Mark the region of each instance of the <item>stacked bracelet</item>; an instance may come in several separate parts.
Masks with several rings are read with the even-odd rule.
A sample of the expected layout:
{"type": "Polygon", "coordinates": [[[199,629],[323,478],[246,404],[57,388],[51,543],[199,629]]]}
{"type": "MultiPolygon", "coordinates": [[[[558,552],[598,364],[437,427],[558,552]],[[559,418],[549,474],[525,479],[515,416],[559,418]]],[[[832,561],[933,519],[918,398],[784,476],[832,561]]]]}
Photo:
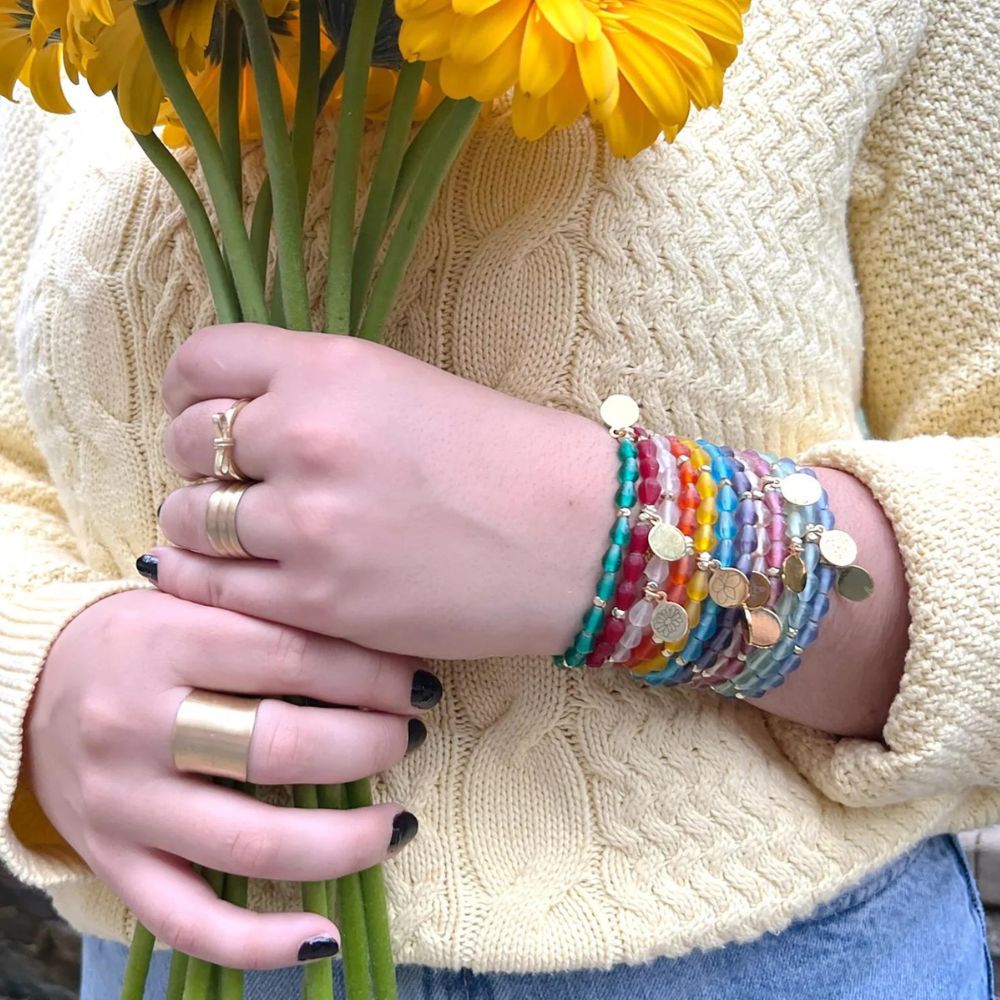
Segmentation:
{"type": "Polygon", "coordinates": [[[616,396],[605,402],[601,414],[619,442],[620,469],[615,522],[593,603],[573,644],[555,663],[564,667],[625,667],[646,684],[703,686],[727,697],[754,698],[779,685],[799,666],[804,651],[817,640],[834,590],[852,600],[864,599],[873,591],[871,577],[855,563],[858,548],[848,534],[837,529],[825,490],[812,470],[750,450],[737,453],[704,440],[690,440],[652,434],[637,427],[638,408],[628,397],[616,396]],[[636,502],[642,507],[633,525],[636,502]]]}

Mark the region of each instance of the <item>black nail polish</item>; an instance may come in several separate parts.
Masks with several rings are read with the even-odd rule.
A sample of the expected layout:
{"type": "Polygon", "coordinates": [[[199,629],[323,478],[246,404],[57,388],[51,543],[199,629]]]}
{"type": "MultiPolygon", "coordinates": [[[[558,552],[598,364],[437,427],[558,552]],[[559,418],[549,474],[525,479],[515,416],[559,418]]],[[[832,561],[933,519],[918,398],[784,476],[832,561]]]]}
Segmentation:
{"type": "Polygon", "coordinates": [[[410,719],[408,725],[408,743],[406,752],[409,753],[423,744],[427,735],[427,729],[423,722],[418,719],[410,719]]]}
{"type": "Polygon", "coordinates": [[[145,553],[136,560],[136,568],[140,575],[154,583],[157,583],[158,567],[158,558],[145,553]]]}
{"type": "Polygon", "coordinates": [[[339,951],[340,946],[336,939],[328,936],[316,936],[304,941],[298,951],[297,957],[299,962],[305,962],[334,957],[339,951]]]}
{"type": "Polygon", "coordinates": [[[415,836],[418,830],[418,820],[412,813],[405,811],[395,815],[392,826],[392,833],[389,846],[390,850],[396,850],[408,844],[415,836]]]}
{"type": "Polygon", "coordinates": [[[414,673],[411,692],[411,706],[421,709],[429,709],[434,707],[441,699],[443,691],[440,680],[433,674],[428,671],[421,669],[414,673]]]}
{"type": "Polygon", "coordinates": [[[159,520],[160,514],[165,501],[165,499],[159,503],[157,508],[156,513],[157,520],[159,520]]]}

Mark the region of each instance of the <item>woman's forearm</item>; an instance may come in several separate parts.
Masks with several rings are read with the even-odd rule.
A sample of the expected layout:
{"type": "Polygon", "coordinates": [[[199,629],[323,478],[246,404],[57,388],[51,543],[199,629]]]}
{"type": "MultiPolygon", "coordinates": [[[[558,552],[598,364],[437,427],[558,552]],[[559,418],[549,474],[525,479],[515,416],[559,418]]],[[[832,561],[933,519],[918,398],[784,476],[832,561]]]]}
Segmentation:
{"type": "Polygon", "coordinates": [[[907,582],[893,530],[879,503],[859,480],[838,470],[817,469],[839,526],[851,534],[859,545],[859,559],[875,580],[875,592],[866,602],[856,603],[834,597],[816,643],[804,654],[801,667],[789,676],[785,684],[753,702],[768,712],[838,735],[879,739],[892,701],[899,688],[908,641],[909,618],[907,582]]]}

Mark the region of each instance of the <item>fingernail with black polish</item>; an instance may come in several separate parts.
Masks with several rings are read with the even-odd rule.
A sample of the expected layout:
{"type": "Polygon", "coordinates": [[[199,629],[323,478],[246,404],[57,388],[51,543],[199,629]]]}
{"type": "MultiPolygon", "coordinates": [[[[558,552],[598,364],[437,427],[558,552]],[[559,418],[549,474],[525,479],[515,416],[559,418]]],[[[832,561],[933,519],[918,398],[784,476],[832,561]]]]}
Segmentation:
{"type": "Polygon", "coordinates": [[[154,583],[157,582],[158,568],[158,558],[145,553],[136,560],[136,568],[140,575],[154,583]]]}
{"type": "Polygon", "coordinates": [[[414,672],[411,694],[411,706],[421,709],[429,709],[434,707],[441,699],[443,691],[440,680],[433,674],[428,671],[421,669],[414,672]]]}
{"type": "Polygon", "coordinates": [[[403,811],[395,816],[392,826],[392,833],[389,846],[390,850],[396,850],[408,844],[415,836],[418,830],[418,820],[411,812],[403,811]]]}
{"type": "Polygon", "coordinates": [[[165,499],[159,503],[156,513],[157,520],[159,520],[160,514],[165,501],[165,499]]]}
{"type": "Polygon", "coordinates": [[[315,936],[303,942],[298,951],[297,957],[299,962],[305,962],[334,957],[339,952],[340,946],[335,938],[328,936],[315,936]]]}
{"type": "Polygon", "coordinates": [[[427,729],[423,722],[418,719],[410,719],[408,725],[408,743],[406,752],[409,753],[423,744],[427,735],[427,729]]]}

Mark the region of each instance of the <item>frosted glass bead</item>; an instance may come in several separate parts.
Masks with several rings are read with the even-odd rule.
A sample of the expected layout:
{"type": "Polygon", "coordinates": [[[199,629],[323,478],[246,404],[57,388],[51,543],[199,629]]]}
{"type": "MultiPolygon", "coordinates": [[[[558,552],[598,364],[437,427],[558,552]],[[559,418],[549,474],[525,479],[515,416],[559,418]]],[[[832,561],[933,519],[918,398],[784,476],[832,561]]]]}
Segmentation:
{"type": "Polygon", "coordinates": [[[653,557],[646,565],[645,573],[648,580],[660,586],[668,575],[669,569],[669,564],[658,557],[653,557]]]}
{"type": "Polygon", "coordinates": [[[730,539],[722,538],[714,555],[722,565],[727,567],[733,565],[736,555],[736,550],[735,543],[730,539]]]}
{"type": "Polygon", "coordinates": [[[689,582],[687,586],[687,593],[691,601],[704,601],[708,595],[708,573],[702,570],[698,570],[694,575],[689,582]]]}
{"type": "Polygon", "coordinates": [[[697,509],[696,514],[698,523],[702,525],[713,525],[719,520],[719,514],[716,501],[713,497],[707,497],[702,500],[697,509]]]}
{"type": "Polygon", "coordinates": [[[622,485],[615,497],[615,503],[618,508],[630,508],[635,505],[637,497],[637,493],[635,485],[630,482],[622,483],[622,485]]]}
{"type": "Polygon", "coordinates": [[[718,487],[716,481],[709,472],[702,472],[699,476],[697,482],[697,491],[702,498],[716,497],[718,493],[718,487]]]}
{"type": "Polygon", "coordinates": [[[633,625],[642,628],[649,626],[652,618],[653,606],[649,601],[643,600],[634,605],[630,610],[628,616],[628,621],[633,625]]]}
{"type": "Polygon", "coordinates": [[[693,537],[694,541],[694,549],[698,552],[710,552],[714,549],[716,541],[716,537],[713,524],[702,524],[696,529],[693,537]]]}
{"type": "Polygon", "coordinates": [[[807,569],[811,572],[817,568],[820,558],[820,553],[818,547],[814,544],[807,545],[802,553],[802,557],[807,569]]]}
{"type": "Polygon", "coordinates": [[[583,631],[587,633],[594,633],[598,632],[603,622],[605,614],[604,610],[593,606],[585,615],[583,619],[583,631]]]}
{"type": "Polygon", "coordinates": [[[624,552],[622,545],[612,544],[606,553],[603,559],[602,566],[605,573],[615,573],[621,568],[624,552]]]}
{"type": "Polygon", "coordinates": [[[734,519],[728,515],[720,516],[716,529],[719,538],[732,541],[735,541],[738,531],[738,527],[734,519]]]}

